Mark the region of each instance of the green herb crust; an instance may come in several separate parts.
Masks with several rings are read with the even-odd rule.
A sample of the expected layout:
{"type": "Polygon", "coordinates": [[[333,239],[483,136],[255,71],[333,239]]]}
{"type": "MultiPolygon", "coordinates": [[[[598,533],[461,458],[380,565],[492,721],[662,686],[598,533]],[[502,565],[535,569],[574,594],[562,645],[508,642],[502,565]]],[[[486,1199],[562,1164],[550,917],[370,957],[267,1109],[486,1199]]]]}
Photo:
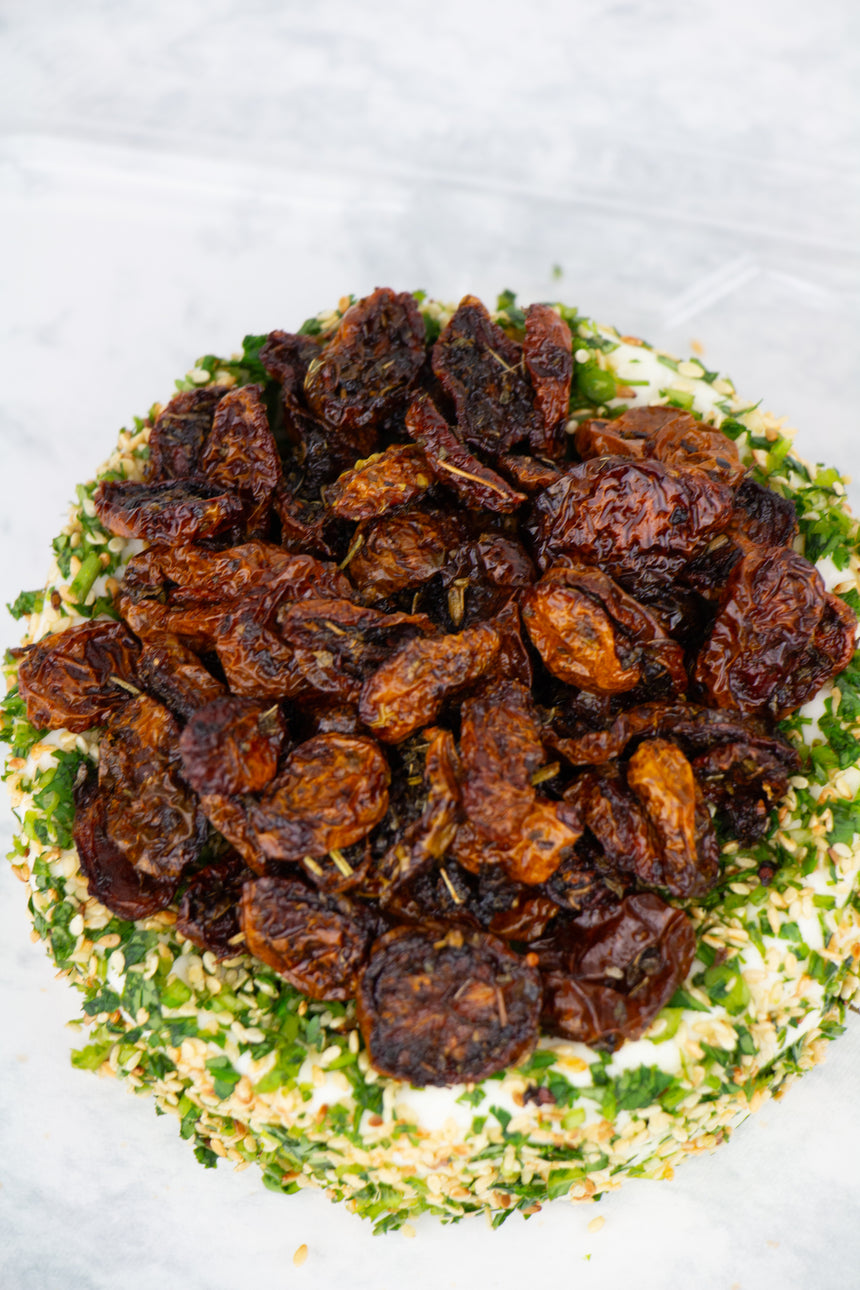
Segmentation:
{"type": "MultiPolygon", "coordinates": [[[[855,829],[860,802],[860,657],[784,727],[804,758],[764,844],[724,846],[722,880],[700,905],[687,906],[697,928],[698,950],[689,977],[643,1038],[608,1056],[565,1041],[543,1039],[527,1064],[472,1087],[426,1093],[378,1076],[368,1063],[350,1004],[309,1002],[263,964],[244,955],[221,963],[175,933],[170,912],[135,924],[117,918],[89,896],[72,842],[74,783],[84,760],[98,760],[98,733],[38,732],[28,724],[10,658],[0,736],[10,747],[5,773],[20,828],[9,860],[29,888],[32,923],[59,968],[79,991],[86,1041],[71,1057],[76,1067],[122,1077],[135,1092],[154,1095],[157,1111],[174,1113],[202,1164],[259,1165],[266,1187],[286,1193],[314,1184],[387,1231],[428,1210],[449,1222],[482,1210],[498,1225],[517,1209],[528,1215],[554,1197],[588,1200],[618,1186],[622,1176],[668,1177],[686,1155],[715,1148],[744,1116],[821,1058],[825,1042],[841,1032],[845,1005],[860,985],[860,840],[855,829]],[[547,1088],[555,1101],[545,1105],[532,1094],[547,1088]]],[[[695,361],[681,362],[559,307],[574,331],[575,371],[571,416],[615,415],[634,402],[668,403],[691,410],[732,437],[758,481],[795,500],[804,550],[847,603],[860,610],[858,526],[846,508],[844,484],[835,470],[804,465],[779,421],[739,402],[731,385],[695,361]]],[[[68,526],[53,543],[55,560],[46,589],[20,593],[9,612],[28,623],[26,641],[111,611],[116,576],[135,546],[105,532],[95,515],[91,497],[98,478],[141,478],[152,417],[120,433],[117,449],[93,482],[79,487],[68,526]]],[[[177,386],[265,381],[258,355],[264,337],[248,336],[241,355],[228,361],[206,355],[177,386]]],[[[416,292],[431,338],[450,315],[446,308],[416,292]]],[[[523,317],[511,292],[499,297],[497,319],[516,334],[523,317]]],[[[334,327],[350,299],[303,324],[314,335],[334,327]]]]}

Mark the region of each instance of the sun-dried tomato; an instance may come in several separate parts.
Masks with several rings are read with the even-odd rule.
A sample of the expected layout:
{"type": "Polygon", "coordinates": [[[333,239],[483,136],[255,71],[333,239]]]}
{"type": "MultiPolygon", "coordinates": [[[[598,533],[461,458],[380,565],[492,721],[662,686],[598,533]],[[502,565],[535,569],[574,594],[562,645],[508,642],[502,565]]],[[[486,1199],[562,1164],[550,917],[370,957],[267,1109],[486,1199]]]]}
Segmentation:
{"type": "Polygon", "coordinates": [[[459,761],[451,732],[441,728],[428,728],[422,734],[428,741],[425,760],[424,777],[426,788],[426,801],[420,816],[401,830],[398,838],[389,848],[379,863],[378,872],[383,906],[390,905],[392,892],[445,855],[453,839],[459,819],[461,792],[459,780],[459,761]]]}
{"type": "Polygon", "coordinates": [[[131,920],[147,918],[170,905],[178,885],[179,878],[156,877],[137,869],[108,833],[107,828],[111,807],[107,795],[99,788],[96,775],[92,772],[75,790],[74,841],[82,872],[87,881],[89,893],[120,918],[131,920]]]}
{"type": "Polygon", "coordinates": [[[747,741],[737,740],[717,745],[693,759],[691,763],[695,777],[706,799],[715,804],[734,837],[744,842],[757,842],[766,835],[773,807],[787,792],[789,771],[796,768],[796,753],[792,760],[747,741]]]}
{"type": "Polygon", "coordinates": [[[527,943],[544,935],[549,924],[560,912],[559,907],[553,899],[543,895],[534,895],[525,899],[517,898],[511,909],[495,914],[489,924],[489,931],[505,940],[527,943]]]}
{"type": "Polygon", "coordinates": [[[634,461],[616,457],[592,459],[573,467],[535,502],[537,548],[544,568],[566,555],[600,567],[623,585],[633,587],[638,581],[662,583],[672,579],[697,552],[728,522],[732,500],[732,489],[696,470],[681,471],[653,460],[634,461]]]}
{"type": "Polygon", "coordinates": [[[545,461],[533,456],[510,452],[497,455],[495,463],[501,473],[520,491],[530,496],[541,492],[558,481],[562,473],[561,469],[553,463],[545,461]]]}
{"type": "Polygon", "coordinates": [[[320,339],[308,335],[288,333],[278,330],[270,332],[259,352],[259,358],[269,377],[282,384],[287,394],[296,397],[303,384],[309,366],[322,352],[320,339]]]}
{"type": "Polygon", "coordinates": [[[283,432],[292,449],[290,484],[303,498],[319,500],[323,488],[353,466],[357,455],[364,458],[375,451],[378,433],[372,426],[354,430],[348,436],[336,427],[329,425],[306,410],[284,385],[282,399],[283,432]]]}
{"type": "Polygon", "coordinates": [[[129,690],[122,684],[135,682],[139,644],[123,623],[98,621],[47,636],[27,648],[18,668],[19,694],[26,700],[28,720],[35,729],[66,729],[78,733],[105,721],[129,700],[129,690]]]}
{"type": "Polygon", "coordinates": [[[448,548],[458,543],[462,536],[457,517],[435,511],[426,511],[416,507],[396,513],[389,513],[369,523],[361,532],[362,542],[353,544],[359,548],[348,564],[348,573],[355,586],[367,597],[374,600],[385,599],[405,589],[419,586],[435,576],[445,564],[448,548]]]}
{"type": "Polygon", "coordinates": [[[225,386],[207,386],[177,393],[157,417],[150,433],[146,480],[150,483],[186,478],[196,472],[200,453],[212,426],[213,416],[219,402],[228,392],[225,386]]]}
{"type": "Polygon", "coordinates": [[[361,718],[377,737],[388,743],[398,743],[410,734],[435,720],[445,699],[477,680],[490,668],[498,657],[500,646],[499,633],[489,624],[481,624],[462,633],[412,641],[403,646],[363,684],[359,708],[361,718]]]}
{"type": "Polygon", "coordinates": [[[338,518],[356,521],[374,518],[393,508],[413,501],[424,494],[433,483],[435,477],[421,448],[414,444],[396,444],[364,460],[357,461],[354,467],[340,475],[325,491],[326,504],[338,518]]]}
{"type": "Polygon", "coordinates": [[[652,893],[626,897],[614,912],[591,928],[579,929],[574,922],[566,938],[539,950],[544,987],[543,1024],[550,1033],[597,1048],[615,1050],[624,1041],[640,1038],[686,977],[695,954],[696,936],[692,925],[682,910],[673,909],[652,893]]]}
{"type": "Polygon", "coordinates": [[[140,686],[185,721],[195,710],[225,694],[225,687],[203,664],[194,652],[186,646],[175,636],[168,634],[151,634],[143,640],[137,667],[140,686]]]}
{"type": "Polygon", "coordinates": [[[516,839],[509,845],[491,843],[468,822],[459,828],[453,842],[452,853],[459,863],[471,872],[478,873],[487,866],[499,866],[512,881],[530,885],[545,884],[568,857],[583,833],[578,810],[574,804],[549,800],[536,795],[523,819],[516,839]]]}
{"type": "Polygon", "coordinates": [[[204,950],[208,950],[221,959],[233,957],[243,952],[244,948],[239,915],[239,905],[243,884],[253,876],[240,858],[233,854],[201,870],[193,876],[183,895],[178,908],[176,926],[177,931],[204,950]]]}
{"type": "Polygon", "coordinates": [[[431,351],[433,372],[455,405],[459,430],[464,440],[478,449],[501,451],[541,430],[542,420],[534,405],[534,393],[524,374],[523,347],[508,337],[491,319],[484,305],[474,296],[465,296],[431,351]]]}
{"type": "Polygon", "coordinates": [[[797,512],[793,501],[768,488],[761,485],[748,475],[735,491],[732,525],[751,542],[761,546],[791,546],[798,532],[797,512]]]}
{"type": "Polygon", "coordinates": [[[213,827],[238,853],[253,872],[260,875],[267,874],[269,867],[268,860],[260,845],[249,818],[245,798],[213,793],[202,793],[200,797],[200,808],[213,827]]]}
{"type": "Polygon", "coordinates": [[[504,514],[514,513],[526,499],[526,495],[512,488],[504,478],[486,466],[464,447],[438,411],[427,393],[418,396],[410,406],[406,418],[406,429],[422,448],[430,466],[439,482],[450,489],[470,508],[482,508],[504,514]]]}
{"type": "Polygon", "coordinates": [[[414,299],[409,293],[396,294],[387,288],[380,288],[348,309],[321,355],[311,363],[304,381],[304,389],[310,407],[316,415],[347,434],[354,429],[379,426],[398,405],[417,377],[425,359],[425,326],[414,299]]]}
{"type": "Polygon", "coordinates": [[[246,882],[241,900],[241,923],[249,952],[269,965],[292,985],[310,998],[339,1001],[351,998],[355,990],[355,978],[366,956],[370,928],[360,912],[344,898],[335,900],[294,878],[266,877],[246,882]]]}
{"type": "Polygon", "coordinates": [[[687,413],[680,413],[660,427],[650,440],[648,454],[670,466],[680,469],[695,468],[734,487],[744,478],[745,471],[734,442],[718,430],[703,424],[687,413]]]}
{"type": "Polygon", "coordinates": [[[297,861],[306,856],[323,856],[335,849],[347,847],[365,837],[385,815],[388,808],[389,767],[377,743],[368,738],[330,733],[316,736],[294,749],[277,779],[249,807],[250,819],[262,849],[272,859],[297,861]]]}
{"type": "Polygon", "coordinates": [[[396,928],[375,942],[359,982],[358,1019],[373,1065],[383,1074],[421,1086],[476,1082],[525,1059],[536,1042],[541,995],[539,973],[500,940],[488,934],[429,926],[396,928]]]}
{"type": "Polygon", "coordinates": [[[640,800],[659,840],[662,875],[649,880],[654,884],[664,887],[673,895],[681,897],[701,896],[710,889],[719,873],[719,847],[707,807],[688,760],[677,745],[662,739],[651,739],[640,744],[627,765],[627,783],[640,800]]]}
{"type": "Polygon", "coordinates": [[[303,553],[332,560],[335,553],[326,531],[328,516],[320,503],[305,502],[285,487],[277,489],[272,498],[272,507],[280,526],[280,545],[290,552],[303,553]]]}
{"type": "Polygon", "coordinates": [[[553,578],[546,578],[523,593],[521,603],[523,621],[532,641],[550,672],[566,683],[605,694],[621,693],[636,687],[642,672],[622,637],[621,649],[632,666],[625,666],[619,657],[613,621],[599,603],[558,576],[560,570],[556,565],[553,578]]]}
{"type": "Polygon", "coordinates": [[[251,541],[218,552],[185,545],[152,548],[131,559],[122,584],[126,595],[135,587],[133,598],[136,602],[148,597],[177,607],[237,600],[247,596],[251,590],[265,590],[273,610],[282,599],[296,600],[311,596],[323,595],[349,598],[355,593],[348,580],[333,564],[319,560],[310,555],[291,552],[267,542],[251,541]],[[168,583],[178,584],[169,590],[168,583]]]}
{"type": "Polygon", "coordinates": [[[565,424],[567,419],[573,368],[572,347],[572,335],[569,327],[550,306],[543,304],[532,304],[525,310],[525,333],[523,345],[523,356],[535,393],[535,403],[543,424],[531,429],[529,436],[531,450],[536,454],[554,458],[563,457],[565,449],[565,424]]]}
{"type": "Polygon", "coordinates": [[[140,538],[153,543],[191,543],[213,537],[239,524],[245,516],[248,505],[236,492],[228,491],[198,475],[192,475],[180,480],[148,484],[131,481],[103,481],[96,490],[93,500],[97,515],[110,533],[127,538],[140,538]]]}
{"type": "Polygon", "coordinates": [[[185,868],[198,858],[207,833],[206,822],[193,792],[181,778],[178,747],[180,734],[179,725],[167,709],[143,694],[127,704],[121,719],[113,722],[100,743],[99,792],[107,798],[105,831],[110,841],[118,847],[136,869],[160,881],[178,880],[185,868]]]}
{"type": "Polygon", "coordinates": [[[583,821],[602,849],[602,861],[613,873],[632,874],[645,886],[663,886],[663,870],[660,840],[643,806],[628,788],[622,775],[615,766],[581,775],[565,793],[565,798],[578,806],[583,821]]]}
{"type": "Polygon", "coordinates": [[[821,575],[809,562],[788,548],[753,548],[732,570],[721,609],[696,663],[695,679],[713,706],[735,708],[744,713],[762,713],[780,719],[804,703],[832,676],[844,669],[853,654],[857,617],[843,601],[827,593],[821,575]]]}
{"type": "Polygon", "coordinates": [[[292,669],[303,678],[306,687],[321,695],[327,695],[357,704],[362,683],[399,645],[418,637],[435,635],[438,630],[426,615],[388,614],[369,608],[359,607],[346,599],[306,599],[283,607],[277,617],[279,634],[293,650],[292,669]]]}
{"type": "Polygon", "coordinates": [[[463,770],[463,803],[468,819],[480,835],[501,845],[510,845],[518,839],[523,823],[537,796],[530,777],[546,762],[539,727],[528,690],[516,681],[490,687],[462,703],[460,750],[463,770]]]}
{"type": "Polygon", "coordinates": [[[447,590],[447,615],[452,627],[468,626],[492,618],[514,600],[512,592],[533,582],[536,575],[533,564],[521,543],[516,539],[500,533],[482,532],[477,539],[467,541],[450,551],[441,573],[441,583],[447,590]]]}
{"type": "Polygon", "coordinates": [[[282,485],[283,475],[280,458],[269,424],[260,386],[252,385],[234,389],[220,401],[215,411],[212,428],[199,457],[199,471],[213,486],[239,494],[249,502],[249,511],[246,522],[249,535],[266,536],[271,500],[276,490],[282,485]]]}
{"type": "Polygon", "coordinates": [[[252,602],[234,609],[221,609],[214,646],[232,693],[261,700],[274,700],[301,695],[306,689],[303,676],[294,664],[294,652],[266,622],[268,616],[265,607],[252,602]]]}
{"type": "Polygon", "coordinates": [[[686,689],[687,679],[682,648],[666,634],[656,617],[599,570],[571,561],[551,567],[539,582],[521,593],[521,610],[526,629],[550,672],[561,680],[598,693],[614,694],[627,692],[642,682],[661,681],[672,692],[686,689]]]}
{"type": "Polygon", "coordinates": [[[286,726],[278,705],[268,707],[253,700],[226,695],[196,710],[180,736],[179,745],[183,778],[198,792],[230,795],[258,792],[275,778],[279,757],[286,735],[286,726]]]}
{"type": "Polygon", "coordinates": [[[637,738],[658,736],[669,737],[692,753],[708,750],[716,744],[738,740],[748,743],[781,759],[789,770],[796,770],[799,764],[795,750],[782,736],[774,732],[767,721],[727,709],[712,709],[677,701],[669,704],[653,702],[619,713],[609,726],[570,740],[557,739],[548,734],[553,746],[575,766],[598,765],[621,756],[631,741],[637,738]]]}

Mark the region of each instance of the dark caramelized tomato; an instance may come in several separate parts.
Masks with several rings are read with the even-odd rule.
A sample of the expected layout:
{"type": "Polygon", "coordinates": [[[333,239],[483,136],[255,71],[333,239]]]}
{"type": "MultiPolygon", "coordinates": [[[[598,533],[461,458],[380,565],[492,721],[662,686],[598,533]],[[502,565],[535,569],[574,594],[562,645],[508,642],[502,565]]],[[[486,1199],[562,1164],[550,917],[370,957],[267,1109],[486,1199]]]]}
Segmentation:
{"type": "Polygon", "coordinates": [[[538,498],[535,508],[537,519],[535,533],[538,550],[546,568],[560,556],[570,556],[598,567],[631,589],[637,580],[661,583],[672,579],[728,520],[732,504],[732,490],[725,484],[711,479],[700,471],[675,469],[655,460],[633,461],[625,458],[611,457],[588,460],[570,469],[565,476],[538,498]]]}
{"type": "Polygon", "coordinates": [[[252,700],[232,696],[218,699],[196,710],[180,736],[179,745],[183,777],[198,793],[235,794],[259,792],[275,777],[279,756],[286,734],[285,722],[277,705],[265,706],[252,700]]]}
{"type": "Polygon", "coordinates": [[[534,453],[551,458],[563,457],[565,446],[565,424],[567,419],[573,368],[571,330],[550,305],[534,304],[526,309],[523,351],[525,364],[535,391],[535,403],[542,420],[542,426],[529,430],[530,447],[534,453]]]}
{"type": "Polygon", "coordinates": [[[477,1082],[525,1059],[535,1045],[541,1002],[541,986],[538,971],[493,935],[441,926],[394,928],[373,945],[368,963],[359,980],[358,1020],[374,1066],[383,1074],[420,1086],[477,1082]]]}
{"type": "Polygon", "coordinates": [[[149,436],[149,455],[146,478],[149,483],[186,478],[196,472],[198,460],[205,441],[212,427],[214,413],[220,400],[228,393],[227,388],[222,386],[210,386],[177,393],[157,417],[149,436]]]}
{"type": "Polygon", "coordinates": [[[141,646],[122,623],[99,621],[48,636],[27,648],[18,670],[19,691],[27,706],[27,719],[35,729],[65,729],[80,733],[102,722],[128,702],[129,692],[122,684],[136,679],[136,660],[141,646]]]}
{"type": "Polygon", "coordinates": [[[249,952],[270,966],[298,990],[313,999],[344,1000],[351,998],[355,991],[355,977],[365,958],[370,935],[370,923],[346,898],[333,899],[295,879],[268,877],[244,883],[241,905],[241,924],[249,952]]]}
{"type": "Polygon", "coordinates": [[[131,920],[146,918],[166,908],[172,900],[178,885],[178,878],[156,877],[135,867],[127,855],[110,836],[107,829],[110,807],[109,797],[99,788],[96,776],[92,773],[75,792],[74,841],[83,874],[87,881],[90,894],[120,918],[131,920]]]}
{"type": "Polygon", "coordinates": [[[525,494],[518,492],[502,477],[469,452],[448,426],[428,395],[422,394],[411,405],[406,418],[407,430],[420,445],[439,482],[452,491],[468,507],[475,509],[482,508],[504,514],[513,513],[526,499],[525,494]]]}
{"type": "Polygon", "coordinates": [[[111,533],[126,538],[136,537],[154,543],[192,542],[210,538],[241,522],[246,514],[246,504],[238,494],[224,489],[195,474],[181,480],[147,484],[130,481],[102,481],[93,498],[98,517],[111,533]]]}
{"type": "Polygon", "coordinates": [[[370,601],[385,599],[401,591],[422,585],[438,574],[446,563],[448,549],[459,544],[462,535],[455,518],[415,508],[385,515],[371,522],[362,531],[362,541],[348,567],[350,578],[361,593],[370,601]]]}
{"type": "Polygon", "coordinates": [[[778,720],[803,704],[835,673],[845,668],[853,653],[857,617],[844,602],[826,592],[820,574],[807,560],[786,548],[753,548],[732,570],[721,609],[696,664],[695,677],[711,704],[751,714],[769,714],[778,720]]]}
{"type": "Polygon", "coordinates": [[[365,837],[384,817],[388,808],[389,767],[380,747],[370,738],[331,733],[316,736],[296,748],[288,758],[283,773],[250,805],[250,818],[262,849],[271,859],[297,861],[307,856],[316,857],[349,846],[365,837]]]}
{"type": "Polygon", "coordinates": [[[281,462],[262,399],[262,388],[258,386],[244,386],[233,390],[220,401],[215,411],[212,428],[199,457],[199,470],[213,485],[238,493],[250,502],[247,524],[250,533],[265,535],[271,498],[283,482],[281,462]]]}
{"type": "Polygon", "coordinates": [[[143,694],[129,702],[123,721],[112,724],[100,744],[99,789],[107,801],[106,832],[113,843],[123,852],[136,869],[160,881],[175,881],[199,856],[206,834],[206,822],[196,797],[182,777],[179,759],[179,726],[168,710],[143,694]]]}
{"type": "Polygon", "coordinates": [[[458,425],[462,438],[475,448],[502,451],[541,429],[542,421],[534,403],[534,393],[523,372],[523,349],[493,322],[481,301],[472,296],[466,296],[436,342],[432,354],[433,372],[455,405],[458,425]]]}
{"type": "Polygon", "coordinates": [[[206,668],[196,655],[174,635],[156,633],[143,640],[138,666],[138,676],[141,686],[179,717],[186,720],[199,708],[226,694],[224,685],[206,668]]]}
{"type": "Polygon", "coordinates": [[[522,685],[510,681],[505,685],[490,687],[478,696],[465,700],[462,707],[460,748],[463,766],[463,803],[468,818],[481,835],[493,841],[509,845],[516,842],[536,795],[530,778],[543,765],[545,758],[538,724],[528,692],[522,685]]]}
{"type": "Polygon", "coordinates": [[[416,379],[425,357],[425,326],[413,297],[407,293],[397,294],[382,287],[348,309],[324,352],[312,362],[305,377],[304,388],[310,408],[324,421],[347,432],[382,423],[416,379]]]}
{"type": "Polygon", "coordinates": [[[543,1024],[550,1033],[594,1047],[612,1050],[642,1034],[668,1002],[689,971],[695,951],[696,939],[693,927],[683,911],[671,908],[652,893],[626,897],[614,911],[591,927],[578,929],[576,923],[564,934],[536,948],[540,957],[544,987],[543,1024]]]}
{"type": "Polygon", "coordinates": [[[239,915],[239,905],[243,884],[253,876],[241,859],[234,854],[195,873],[182,896],[177,913],[176,930],[202,949],[211,951],[219,958],[228,958],[243,952],[244,947],[239,915]]]}

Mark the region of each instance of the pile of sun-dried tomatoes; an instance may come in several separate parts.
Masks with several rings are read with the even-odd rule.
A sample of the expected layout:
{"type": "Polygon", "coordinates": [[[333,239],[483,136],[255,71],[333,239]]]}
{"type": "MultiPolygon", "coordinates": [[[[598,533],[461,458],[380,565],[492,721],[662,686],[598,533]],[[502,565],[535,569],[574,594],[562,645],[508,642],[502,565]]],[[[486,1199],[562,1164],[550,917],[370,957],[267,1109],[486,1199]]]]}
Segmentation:
{"type": "Polygon", "coordinates": [[[148,544],[127,566],[116,604],[122,621],[97,621],[36,643],[20,662],[20,687],[36,727],[104,728],[98,771],[78,786],[75,839],[90,890],[116,914],[133,920],[173,906],[183,935],[224,957],[246,948],[313,999],[355,999],[371,1059],[379,1071],[423,1085],[478,1080],[525,1057],[542,1030],[609,1049],[642,1033],[684,978],[695,950],[691,921],[665,898],[701,898],[720,874],[716,826],[745,842],[762,837],[797,757],[773,726],[849,662],[856,619],[791,545],[798,529],[792,504],[749,478],[729,438],[670,407],[641,408],[565,431],[573,367],[571,330],[548,305],[527,308],[523,333],[498,327],[478,299],[466,297],[432,346],[412,296],[381,289],[351,307],[330,335],[271,334],[261,353],[268,384],[197,389],[176,395],[153,423],[147,482],[103,482],[96,510],[110,532],[148,544]]]}

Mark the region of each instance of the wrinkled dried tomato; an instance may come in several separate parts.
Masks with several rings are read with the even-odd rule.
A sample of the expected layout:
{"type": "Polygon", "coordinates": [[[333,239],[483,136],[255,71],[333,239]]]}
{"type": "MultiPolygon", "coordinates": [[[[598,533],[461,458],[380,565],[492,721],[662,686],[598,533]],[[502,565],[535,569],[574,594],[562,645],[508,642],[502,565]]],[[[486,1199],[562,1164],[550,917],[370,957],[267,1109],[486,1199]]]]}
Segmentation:
{"type": "Polygon", "coordinates": [[[233,854],[212,865],[206,867],[194,875],[182,896],[177,913],[176,930],[195,944],[223,959],[235,956],[243,952],[244,946],[239,917],[239,906],[243,885],[252,875],[241,859],[233,854]]]}
{"type": "Polygon", "coordinates": [[[178,749],[180,728],[168,710],[143,694],[128,703],[121,722],[113,722],[100,743],[99,790],[108,800],[105,831],[110,841],[120,849],[136,869],[160,881],[174,881],[198,858],[207,833],[206,822],[195,796],[181,776],[178,749]]]}
{"type": "Polygon", "coordinates": [[[358,910],[343,898],[335,900],[293,878],[266,877],[244,883],[241,905],[241,924],[249,951],[274,969],[292,985],[310,998],[339,1001],[351,998],[355,991],[355,977],[366,955],[370,927],[358,910]]]}
{"type": "Polygon", "coordinates": [[[362,594],[373,600],[385,599],[405,589],[419,586],[434,577],[444,567],[448,548],[460,541],[461,535],[456,517],[411,507],[400,513],[390,513],[370,522],[362,531],[362,540],[348,566],[349,577],[362,594]]]}
{"type": "Polygon", "coordinates": [[[183,778],[198,792],[232,795],[260,791],[276,776],[279,755],[286,736],[286,725],[277,705],[267,707],[255,701],[233,696],[219,698],[195,711],[178,739],[183,778]]]}
{"type": "Polygon", "coordinates": [[[572,335],[569,327],[549,305],[533,304],[526,309],[523,356],[535,393],[535,403],[543,424],[531,429],[529,435],[530,447],[534,453],[552,458],[563,457],[565,446],[565,424],[567,419],[573,368],[572,347],[572,335]]]}
{"type": "Polygon", "coordinates": [[[424,494],[433,483],[435,477],[421,448],[413,444],[398,444],[357,463],[326,488],[325,496],[326,504],[338,518],[357,521],[375,518],[392,508],[411,502],[424,494]]]}
{"type": "Polygon", "coordinates": [[[358,711],[362,720],[383,741],[396,744],[421,727],[435,720],[445,699],[479,678],[491,667],[499,655],[500,643],[499,633],[488,624],[482,624],[458,634],[411,641],[403,646],[363,684],[358,711]]]}
{"type": "Polygon", "coordinates": [[[27,706],[27,719],[35,729],[66,729],[79,733],[105,721],[129,700],[129,691],[123,684],[135,682],[139,644],[123,623],[97,621],[48,636],[27,648],[17,670],[19,691],[27,706]]]}
{"type": "Polygon", "coordinates": [[[516,841],[537,794],[530,779],[545,761],[539,726],[528,691],[515,681],[499,686],[491,686],[477,696],[464,700],[461,711],[460,751],[463,771],[463,805],[471,824],[485,838],[508,846],[516,841]]]}
{"type": "Polygon", "coordinates": [[[614,1051],[623,1041],[637,1039],[649,1026],[687,975],[695,952],[696,939],[692,924],[681,910],[673,909],[652,893],[626,897],[613,913],[590,928],[580,930],[573,924],[567,937],[539,949],[544,987],[543,1024],[553,1035],[614,1051]]]}
{"type": "Polygon", "coordinates": [[[374,1066],[382,1073],[418,1086],[476,1082],[525,1059],[536,1042],[541,995],[539,973],[500,940],[487,934],[433,926],[394,928],[374,944],[359,983],[357,1017],[374,1066]]]}
{"type": "Polygon", "coordinates": [[[660,583],[672,579],[728,520],[732,502],[732,489],[698,471],[674,469],[654,460],[634,461],[616,457],[592,459],[572,468],[537,499],[535,533],[537,547],[544,569],[562,556],[570,556],[598,566],[626,587],[638,581],[660,583]]]}
{"type": "Polygon", "coordinates": [[[297,747],[290,755],[280,776],[249,807],[250,819],[263,852],[273,859],[297,861],[306,856],[317,857],[350,845],[366,836],[387,813],[390,771],[380,747],[370,738],[331,733],[316,736],[297,747]]]}
{"type": "Polygon", "coordinates": [[[304,381],[304,390],[311,409],[325,421],[347,433],[352,430],[381,424],[394,409],[416,378],[425,358],[425,326],[414,299],[409,293],[397,293],[382,287],[350,307],[344,315],[322,354],[311,363],[304,381]]]}
{"type": "Polygon", "coordinates": [[[504,478],[485,465],[466,449],[447,424],[428,395],[422,394],[411,405],[406,417],[406,428],[424,451],[425,456],[439,482],[453,491],[468,507],[476,509],[482,508],[505,514],[515,512],[526,499],[525,495],[513,489],[504,478]]]}
{"type": "Polygon", "coordinates": [[[93,502],[100,520],[111,533],[126,538],[140,538],[153,543],[193,542],[213,537],[239,524],[245,517],[247,505],[236,492],[227,491],[197,474],[178,480],[148,484],[131,481],[103,481],[94,493],[93,502]]]}
{"type": "Polygon", "coordinates": [[[180,879],[163,876],[156,877],[137,868],[108,833],[111,804],[107,794],[99,788],[96,774],[90,774],[75,791],[74,841],[82,872],[87,881],[90,894],[120,918],[131,920],[147,918],[168,906],[176,891],[180,879]]]}
{"type": "Polygon", "coordinates": [[[712,705],[735,708],[743,713],[767,713],[778,720],[804,703],[828,680],[847,665],[853,652],[857,617],[844,602],[825,592],[823,580],[813,565],[788,548],[752,549],[732,570],[724,600],[707,641],[696,662],[695,678],[712,705]]]}
{"type": "Polygon", "coordinates": [[[154,633],[143,640],[137,667],[138,678],[141,686],[180,718],[187,720],[195,710],[226,694],[225,686],[204,666],[195,653],[173,635],[154,633]]]}
{"type": "Polygon", "coordinates": [[[719,848],[708,811],[689,762],[677,745],[662,739],[652,739],[640,744],[627,766],[627,783],[643,804],[660,844],[662,876],[653,880],[677,897],[701,896],[710,889],[719,872],[719,848]]]}
{"type": "Polygon", "coordinates": [[[357,702],[363,681],[400,645],[418,637],[435,635],[438,630],[426,615],[387,614],[340,599],[307,599],[281,608],[278,614],[278,632],[293,650],[291,667],[302,677],[307,687],[321,695],[330,695],[348,702],[357,702]]]}
{"type": "Polygon", "coordinates": [[[214,413],[220,401],[228,392],[225,386],[207,386],[177,393],[157,417],[150,433],[146,480],[150,483],[186,478],[196,472],[200,453],[212,427],[214,413]]]}
{"type": "Polygon", "coordinates": [[[431,351],[433,372],[455,405],[459,430],[466,442],[479,449],[501,451],[528,437],[532,430],[539,434],[542,422],[534,403],[534,393],[524,374],[522,346],[512,340],[491,319],[483,303],[473,296],[465,296],[431,351]]]}
{"type": "Polygon", "coordinates": [[[269,424],[260,386],[250,385],[234,389],[219,402],[215,411],[212,428],[199,456],[199,470],[214,486],[237,493],[250,502],[246,524],[249,534],[264,536],[267,530],[270,505],[274,493],[282,484],[282,470],[280,458],[269,424]]]}

